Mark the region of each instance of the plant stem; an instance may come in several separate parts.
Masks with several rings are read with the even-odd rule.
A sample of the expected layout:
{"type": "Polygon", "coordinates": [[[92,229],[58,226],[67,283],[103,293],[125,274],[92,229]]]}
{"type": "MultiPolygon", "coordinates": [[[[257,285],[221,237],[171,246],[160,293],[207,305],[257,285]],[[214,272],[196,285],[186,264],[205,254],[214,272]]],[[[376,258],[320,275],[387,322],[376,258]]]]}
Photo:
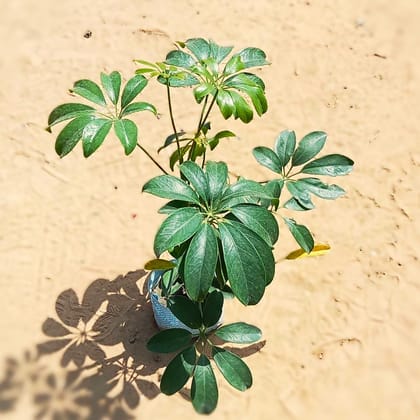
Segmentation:
{"type": "Polygon", "coordinates": [[[152,161],[165,175],[168,175],[168,173],[151,155],[143,146],[138,143],[137,144],[137,145],[152,161]]]}
{"type": "Polygon", "coordinates": [[[172,107],[172,103],[171,99],[169,82],[168,80],[166,85],[167,91],[167,97],[169,110],[171,122],[175,137],[176,141],[179,159],[180,164],[184,163],[183,162],[183,158],[180,152],[180,145],[178,133],[175,124],[172,107]]]}
{"type": "Polygon", "coordinates": [[[203,118],[205,109],[207,105],[208,99],[208,95],[206,95],[203,106],[201,112],[196,135],[198,135],[201,130],[203,118]]]}
{"type": "Polygon", "coordinates": [[[204,117],[201,122],[201,123],[197,132],[197,136],[198,135],[204,125],[205,124],[208,117],[215,102],[217,97],[217,91],[213,98],[204,117]]]}
{"type": "Polygon", "coordinates": [[[206,149],[205,149],[203,154],[203,158],[201,167],[203,170],[206,160],[206,149]]]}

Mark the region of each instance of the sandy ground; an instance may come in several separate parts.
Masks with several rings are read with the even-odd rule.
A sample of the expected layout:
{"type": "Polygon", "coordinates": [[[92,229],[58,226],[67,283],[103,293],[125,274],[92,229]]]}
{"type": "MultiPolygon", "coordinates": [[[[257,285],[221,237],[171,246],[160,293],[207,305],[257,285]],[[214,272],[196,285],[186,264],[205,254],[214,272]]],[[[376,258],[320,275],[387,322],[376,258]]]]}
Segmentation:
{"type": "MultiPolygon", "coordinates": [[[[326,256],[288,262],[281,258],[296,247],[284,228],[276,251],[278,272],[261,305],[245,309],[236,304],[226,304],[226,321],[252,321],[264,330],[264,342],[242,351],[255,376],[252,390],[242,394],[221,383],[220,402],[213,419],[420,419],[420,287],[418,277],[420,152],[418,147],[420,98],[419,1],[362,0],[214,1],[21,0],[2,2],[0,18],[1,59],[0,64],[0,194],[0,309],[0,418],[9,419],[53,418],[57,419],[192,418],[196,416],[181,394],[168,398],[158,392],[159,375],[167,359],[154,357],[144,349],[144,342],[155,331],[149,306],[142,291],[144,279],[143,263],[152,257],[153,235],[162,218],[155,213],[163,201],[140,194],[141,185],[158,171],[140,152],[126,158],[116,141],[110,141],[94,156],[86,161],[79,150],[62,160],[55,155],[52,136],[43,130],[51,108],[70,99],[66,91],[77,78],[98,78],[100,71],[120,70],[128,79],[136,68],[131,59],[161,60],[173,41],[201,35],[235,47],[256,46],[264,49],[273,65],[260,71],[267,85],[270,112],[249,126],[236,123],[231,126],[241,139],[224,143],[211,158],[229,160],[233,171],[263,179],[269,173],[255,164],[250,152],[258,144],[270,146],[281,129],[294,129],[299,136],[318,128],[329,133],[326,151],[346,154],[356,161],[354,174],[338,181],[349,193],[335,203],[317,201],[317,211],[295,217],[310,226],[318,242],[330,243],[332,251],[326,256]],[[77,326],[93,327],[96,311],[107,314],[99,318],[102,334],[100,345],[90,340],[77,352],[70,346],[67,328],[77,334],[77,326]],[[108,365],[96,373],[95,360],[108,359],[108,365]]],[[[141,115],[141,140],[153,151],[171,131],[162,87],[152,84],[142,97],[155,102],[163,116],[157,124],[152,115],[141,115]]],[[[192,125],[189,91],[179,93],[174,106],[182,129],[192,125]]],[[[167,154],[158,158],[166,164],[167,154]]]]}

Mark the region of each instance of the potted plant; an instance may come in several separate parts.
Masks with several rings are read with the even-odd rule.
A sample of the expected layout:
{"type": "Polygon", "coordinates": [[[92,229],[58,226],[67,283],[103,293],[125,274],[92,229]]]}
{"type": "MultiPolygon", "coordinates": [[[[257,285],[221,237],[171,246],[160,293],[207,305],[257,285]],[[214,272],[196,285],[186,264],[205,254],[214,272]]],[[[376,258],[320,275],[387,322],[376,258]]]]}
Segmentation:
{"type": "MultiPolygon", "coordinates": [[[[316,157],[325,144],[327,135],[320,131],[310,132],[297,143],[294,131],[285,130],[278,135],[273,148],[262,146],[254,149],[253,154],[257,162],[274,172],[273,180],[260,181],[232,176],[226,163],[207,160],[208,153],[216,148],[222,139],[235,136],[233,132],[224,130],[212,133],[209,116],[218,109],[226,120],[232,117],[247,124],[267,111],[264,81],[249,69],[267,65],[265,52],[258,48],[246,48],[232,54],[232,49],[201,38],[176,43],[163,62],[153,63],[142,60],[134,60],[141,66],[123,88],[121,73],[100,74],[101,87],[92,80],[78,80],[70,91],[91,103],[67,103],[56,107],[49,116],[47,130],[59,123],[70,120],[56,137],[55,148],[60,157],[67,156],[81,140],[85,158],[97,150],[113,128],[127,155],[138,146],[162,173],[145,183],[142,191],[169,200],[158,212],[168,215],[157,231],[154,242],[155,259],[146,263],[146,269],[152,270],[149,285],[156,318],[162,330],[149,339],[148,346],[149,351],[176,354],[163,373],[160,386],[162,392],[171,395],[183,388],[192,377],[191,400],[196,412],[207,414],[215,410],[218,399],[218,390],[213,363],[230,385],[243,392],[252,385],[252,373],[240,357],[223,347],[223,343],[253,343],[261,339],[261,331],[255,326],[240,322],[223,325],[221,319],[225,298],[234,297],[246,306],[258,304],[274,277],[275,269],[273,250],[279,235],[277,213],[284,209],[306,211],[315,208],[311,198],[335,199],[343,195],[345,190],[334,184],[327,184],[316,176],[344,176],[352,170],[353,160],[339,154],[316,157]],[[141,111],[158,112],[152,103],[134,101],[152,78],[162,84],[167,100],[173,133],[167,137],[160,149],[172,147],[168,171],[138,141],[137,123],[126,117],[141,111]],[[171,98],[174,90],[181,87],[191,87],[197,106],[197,126],[192,134],[178,131],[171,98]],[[289,197],[283,199],[285,190],[289,197]]],[[[310,253],[314,247],[314,241],[309,229],[290,218],[281,217],[301,248],[301,253],[310,253]]]]}

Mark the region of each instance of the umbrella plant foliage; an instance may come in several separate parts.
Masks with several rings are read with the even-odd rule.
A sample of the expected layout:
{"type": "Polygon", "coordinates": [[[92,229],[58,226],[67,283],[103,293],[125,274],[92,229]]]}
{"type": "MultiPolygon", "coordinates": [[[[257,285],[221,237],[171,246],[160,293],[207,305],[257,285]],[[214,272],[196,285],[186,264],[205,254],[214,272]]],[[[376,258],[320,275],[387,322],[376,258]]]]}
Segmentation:
{"type": "Polygon", "coordinates": [[[158,211],[166,217],[157,231],[154,241],[155,258],[144,265],[147,270],[154,270],[160,295],[170,310],[188,329],[174,328],[158,332],[148,341],[147,348],[154,352],[175,354],[163,373],[160,387],[163,394],[172,395],[190,383],[190,394],[193,407],[198,413],[209,414],[215,409],[218,401],[218,388],[214,368],[235,390],[244,391],[252,386],[252,377],[249,367],[224,343],[251,344],[261,339],[261,331],[255,326],[241,322],[219,325],[225,298],[234,296],[244,305],[258,305],[275,275],[274,247],[279,239],[279,219],[302,248],[291,255],[296,257],[324,252],[329,246],[315,243],[310,230],[290,216],[291,211],[308,211],[315,208],[314,199],[334,200],[344,195],[344,191],[339,185],[327,183],[323,178],[342,176],[351,172],[354,162],[344,155],[336,154],[319,155],[327,139],[326,133],[319,131],[310,132],[297,143],[295,131],[284,130],[278,135],[273,148],[260,146],[253,149],[254,158],[272,175],[268,180],[254,180],[239,176],[229,176],[227,163],[207,160],[207,153],[212,151],[222,142],[237,136],[223,126],[212,132],[211,112],[220,112],[224,119],[235,118],[247,124],[256,116],[263,116],[268,108],[264,82],[257,73],[259,68],[269,64],[263,49],[247,47],[234,52],[232,46],[223,46],[202,38],[193,38],[177,43],[162,61],[154,63],[142,59],[134,61],[140,65],[135,75],[124,84],[120,72],[101,73],[99,83],[86,79],[76,81],[70,91],[73,97],[80,97],[82,102],[68,102],[54,108],[48,118],[47,130],[51,132],[58,124],[65,124],[56,136],[55,149],[60,157],[67,156],[80,142],[86,159],[98,150],[108,136],[118,139],[128,156],[137,146],[163,173],[151,179],[143,186],[143,192],[168,200],[158,211]],[[166,97],[172,132],[162,137],[157,153],[166,148],[172,148],[166,170],[139,140],[138,120],[131,115],[146,110],[158,116],[155,105],[137,99],[153,78],[161,85],[166,97]],[[179,130],[171,95],[179,88],[189,88],[194,98],[184,106],[197,114],[196,124],[189,130],[179,130]]]}

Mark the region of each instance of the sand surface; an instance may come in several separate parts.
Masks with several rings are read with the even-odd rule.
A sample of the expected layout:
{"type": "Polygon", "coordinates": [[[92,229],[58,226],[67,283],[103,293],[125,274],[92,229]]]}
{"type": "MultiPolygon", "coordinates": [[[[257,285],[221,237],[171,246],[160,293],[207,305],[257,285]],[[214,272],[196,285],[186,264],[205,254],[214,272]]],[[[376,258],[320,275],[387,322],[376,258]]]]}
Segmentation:
{"type": "MultiPolygon", "coordinates": [[[[281,259],[296,246],[283,226],[275,254],[279,260],[276,276],[259,307],[247,308],[228,302],[225,320],[255,322],[264,332],[264,341],[243,351],[254,375],[254,387],[242,395],[221,382],[219,405],[213,419],[345,419],[412,420],[420,418],[420,364],[419,201],[420,157],[419,143],[420,76],[420,3],[415,0],[341,0],[233,1],[23,0],[2,2],[0,17],[0,159],[0,418],[5,419],[181,419],[198,417],[180,393],[170,398],[158,393],[159,376],[167,359],[146,352],[144,343],[155,330],[150,307],[143,293],[143,263],[152,257],[153,234],[163,218],[155,213],[163,201],[140,194],[141,184],[159,172],[139,151],[126,158],[116,141],[109,141],[88,161],[82,157],[81,149],[60,161],[53,149],[54,137],[43,130],[52,107],[71,99],[66,90],[80,77],[98,80],[100,71],[120,70],[127,80],[136,68],[131,59],[162,60],[172,41],[201,36],[239,48],[257,45],[265,50],[272,65],[259,71],[267,86],[269,113],[248,126],[213,118],[215,125],[232,128],[241,140],[226,141],[211,157],[229,161],[234,172],[264,180],[270,173],[255,163],[250,152],[257,145],[271,146],[277,134],[284,129],[295,129],[299,137],[312,130],[325,130],[329,136],[325,152],[346,154],[356,160],[354,174],[336,181],[349,193],[333,203],[316,201],[317,210],[295,217],[310,227],[318,242],[329,243],[333,250],[323,257],[288,261],[281,259]],[[76,351],[69,341],[85,323],[91,331],[98,310],[101,342],[90,341],[76,351]],[[95,360],[109,360],[103,369],[95,372],[95,360]]],[[[139,115],[141,142],[153,151],[171,131],[162,86],[151,84],[142,99],[154,102],[163,116],[157,123],[152,115],[139,115]]],[[[179,92],[174,105],[180,128],[189,129],[192,124],[190,91],[179,92]]],[[[169,154],[162,153],[159,158],[164,165],[169,154]]]]}

